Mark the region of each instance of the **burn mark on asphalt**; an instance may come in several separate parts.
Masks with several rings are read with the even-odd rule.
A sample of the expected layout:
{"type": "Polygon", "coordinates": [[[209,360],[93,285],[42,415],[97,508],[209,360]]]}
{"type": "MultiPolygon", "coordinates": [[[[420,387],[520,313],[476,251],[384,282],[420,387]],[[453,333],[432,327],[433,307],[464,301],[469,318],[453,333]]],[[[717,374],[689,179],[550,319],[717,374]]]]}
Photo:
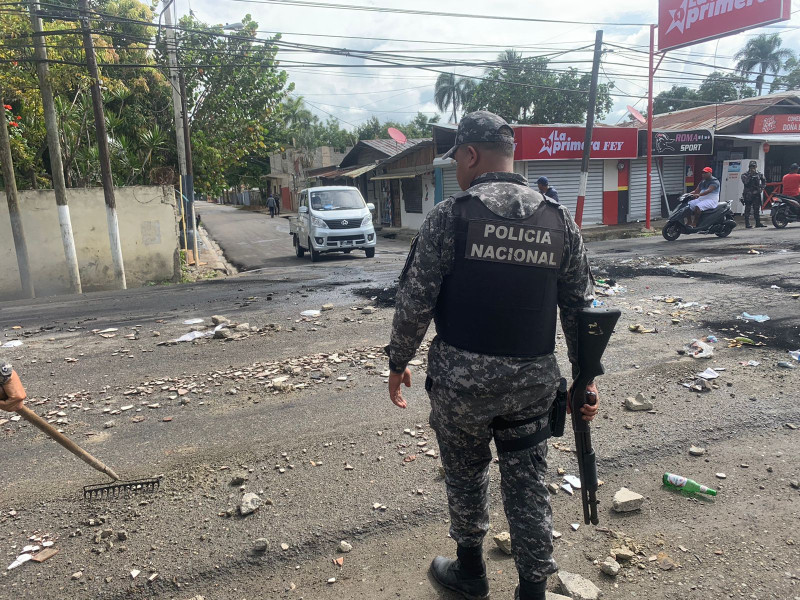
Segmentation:
{"type": "Polygon", "coordinates": [[[375,306],[384,308],[389,307],[394,307],[396,298],[397,288],[396,284],[385,288],[375,287],[366,287],[353,290],[353,293],[360,297],[372,300],[374,298],[373,303],[375,306]]]}

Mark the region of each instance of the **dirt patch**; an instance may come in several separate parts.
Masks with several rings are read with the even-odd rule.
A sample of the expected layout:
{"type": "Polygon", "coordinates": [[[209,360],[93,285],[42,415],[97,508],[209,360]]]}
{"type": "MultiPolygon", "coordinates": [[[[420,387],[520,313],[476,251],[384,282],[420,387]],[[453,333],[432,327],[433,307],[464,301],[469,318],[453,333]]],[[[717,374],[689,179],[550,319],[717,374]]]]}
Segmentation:
{"type": "Polygon", "coordinates": [[[360,297],[371,300],[374,306],[386,308],[387,307],[394,307],[396,299],[397,286],[391,286],[386,288],[366,287],[353,290],[353,293],[360,297]]]}

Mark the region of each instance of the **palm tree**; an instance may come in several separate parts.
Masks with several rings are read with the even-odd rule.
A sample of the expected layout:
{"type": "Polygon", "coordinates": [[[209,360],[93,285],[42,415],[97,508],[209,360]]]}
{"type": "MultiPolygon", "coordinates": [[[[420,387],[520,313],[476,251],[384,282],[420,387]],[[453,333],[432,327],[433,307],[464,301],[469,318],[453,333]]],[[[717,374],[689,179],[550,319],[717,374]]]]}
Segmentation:
{"type": "Polygon", "coordinates": [[[736,68],[743,76],[747,77],[754,72],[758,73],[755,80],[755,85],[758,95],[761,95],[765,77],[768,72],[776,75],[788,59],[795,55],[791,50],[781,47],[782,42],[780,36],[776,34],[761,34],[749,40],[743,48],[736,53],[734,57],[737,61],[736,68]]]}
{"type": "Polygon", "coordinates": [[[435,89],[434,100],[437,106],[442,112],[446,112],[452,106],[452,115],[454,123],[457,123],[457,110],[464,105],[466,101],[473,92],[475,88],[475,84],[472,79],[463,77],[457,79],[454,73],[441,73],[436,80],[435,89]]]}

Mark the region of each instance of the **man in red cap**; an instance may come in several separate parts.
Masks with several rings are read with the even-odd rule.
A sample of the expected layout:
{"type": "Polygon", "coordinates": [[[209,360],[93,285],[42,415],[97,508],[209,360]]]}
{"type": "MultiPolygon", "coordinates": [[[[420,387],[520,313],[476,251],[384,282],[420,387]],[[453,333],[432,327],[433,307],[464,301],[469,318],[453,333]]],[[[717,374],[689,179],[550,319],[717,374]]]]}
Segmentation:
{"type": "Polygon", "coordinates": [[[720,181],[713,176],[713,172],[711,167],[705,167],[702,171],[702,179],[699,186],[691,193],[696,197],[689,202],[689,207],[694,211],[690,217],[688,225],[692,227],[697,227],[700,215],[703,211],[715,209],[719,203],[720,193],[720,181]]]}

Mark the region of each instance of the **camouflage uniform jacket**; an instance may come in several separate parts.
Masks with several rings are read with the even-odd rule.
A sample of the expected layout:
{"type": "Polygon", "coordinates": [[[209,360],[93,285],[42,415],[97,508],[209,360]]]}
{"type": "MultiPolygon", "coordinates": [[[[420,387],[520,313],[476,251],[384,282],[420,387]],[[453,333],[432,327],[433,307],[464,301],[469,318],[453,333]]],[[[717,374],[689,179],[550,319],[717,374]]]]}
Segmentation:
{"type": "MultiPolygon", "coordinates": [[[[454,267],[454,199],[450,198],[434,207],[426,218],[413,244],[400,280],[390,343],[387,347],[391,367],[396,371],[404,368],[414,356],[426,333],[433,316],[442,283],[454,267]]],[[[430,347],[428,375],[436,384],[477,395],[516,394],[543,396],[553,392],[560,375],[554,354],[528,359],[471,353],[448,345],[437,336],[430,347]]],[[[587,306],[592,299],[593,281],[580,231],[566,208],[559,205],[566,225],[565,249],[558,276],[558,302],[570,360],[575,374],[577,333],[577,310],[587,306]]],[[[527,218],[545,200],[540,193],[529,188],[525,177],[512,173],[499,172],[485,174],[475,179],[468,191],[479,198],[491,211],[504,218],[527,218]]]]}
{"type": "Polygon", "coordinates": [[[757,171],[754,173],[747,171],[741,175],[741,180],[743,183],[744,189],[743,191],[744,195],[760,195],[766,186],[766,181],[764,176],[761,172],[757,171]]]}

